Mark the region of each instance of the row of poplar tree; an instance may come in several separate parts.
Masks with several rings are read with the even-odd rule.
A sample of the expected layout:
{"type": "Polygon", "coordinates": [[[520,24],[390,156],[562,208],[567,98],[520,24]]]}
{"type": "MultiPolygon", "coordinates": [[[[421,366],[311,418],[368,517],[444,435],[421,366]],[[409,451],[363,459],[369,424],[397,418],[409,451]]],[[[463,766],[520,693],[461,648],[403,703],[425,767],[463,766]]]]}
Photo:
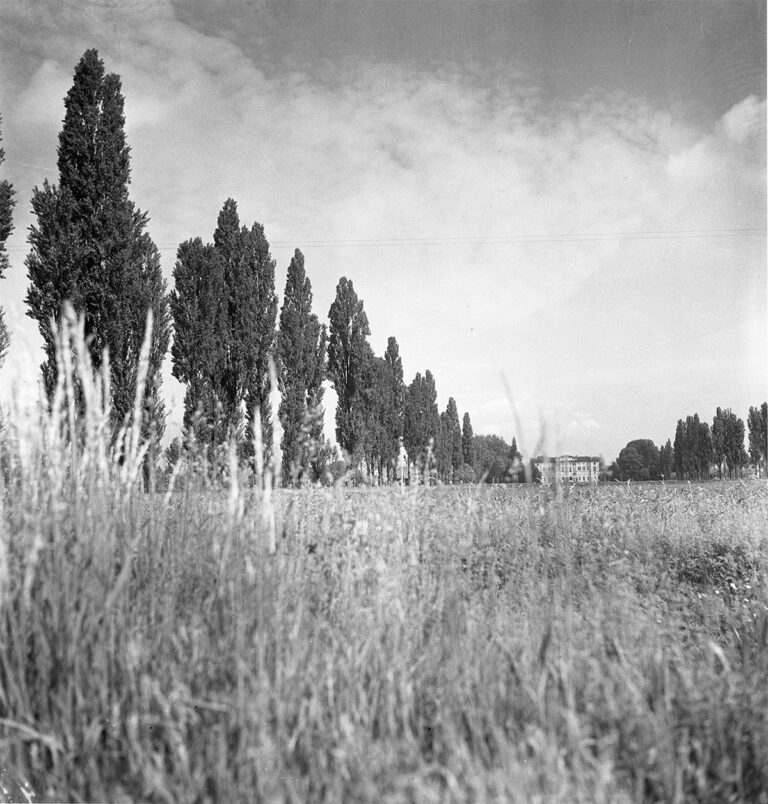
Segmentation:
{"type": "Polygon", "coordinates": [[[611,478],[622,480],[656,480],[672,478],[695,481],[705,480],[715,476],[719,478],[741,478],[747,465],[752,465],[758,472],[765,473],[768,456],[768,403],[749,408],[747,424],[730,409],[717,408],[712,424],[701,420],[697,413],[678,420],[674,440],[669,439],[659,449],[650,439],[640,439],[629,442],[621,451],[617,459],[609,469],[611,478]],[[745,447],[745,436],[748,432],[749,453],[745,447]]]}
{"type": "Polygon", "coordinates": [[[764,471],[766,465],[768,409],[768,403],[764,402],[758,406],[751,406],[747,417],[749,453],[745,447],[745,422],[730,409],[717,408],[711,426],[705,421],[700,421],[698,414],[688,415],[685,420],[678,420],[673,445],[669,439],[660,451],[663,465],[669,470],[673,470],[678,479],[699,480],[707,479],[714,474],[719,478],[742,477],[744,468],[751,464],[764,471]]]}
{"type": "MultiPolygon", "coordinates": [[[[186,385],[184,425],[187,443],[206,448],[206,454],[235,438],[243,457],[252,457],[257,434],[261,437],[265,461],[271,458],[273,415],[270,405],[271,368],[273,364],[281,398],[278,414],[282,427],[283,478],[287,481],[319,478],[331,462],[332,448],[323,435],[323,382],[329,378],[338,396],[335,437],[351,462],[382,479],[392,479],[400,464],[401,443],[418,469],[436,474],[444,481],[475,478],[474,438],[468,413],[460,426],[455,399],[439,414],[434,377],[429,370],[405,387],[398,343],[392,336],[382,357],[376,356],[368,341],[370,330],[364,307],[348,278],[339,280],[327,328],[312,310],[312,290],[299,249],[290,262],[279,320],[274,264],[262,225],[241,226],[235,201],[225,201],[210,244],[197,237],[180,244],[173,274],[176,286],[169,294],[162,276],[158,251],[146,230],[148,218],[129,198],[130,156],[124,133],[124,103],[119,76],[107,74],[96,50],[87,50],[75,70],[73,84],[65,99],[65,114],[57,150],[58,183],[34,188],[31,204],[36,220],[29,233],[27,314],[38,323],[46,356],[40,370],[50,399],[57,384],[56,329],[65,300],[82,316],[91,359],[97,370],[108,351],[114,424],[123,424],[133,412],[139,354],[144,337],[147,309],[154,314],[142,416],[142,433],[157,446],[164,434],[165,410],[160,391],[161,365],[170,343],[174,376],[186,385]]],[[[13,188],[6,180],[0,186],[0,277],[8,264],[4,244],[12,228],[13,188]]],[[[0,360],[7,350],[8,338],[0,309],[0,360]]]]}

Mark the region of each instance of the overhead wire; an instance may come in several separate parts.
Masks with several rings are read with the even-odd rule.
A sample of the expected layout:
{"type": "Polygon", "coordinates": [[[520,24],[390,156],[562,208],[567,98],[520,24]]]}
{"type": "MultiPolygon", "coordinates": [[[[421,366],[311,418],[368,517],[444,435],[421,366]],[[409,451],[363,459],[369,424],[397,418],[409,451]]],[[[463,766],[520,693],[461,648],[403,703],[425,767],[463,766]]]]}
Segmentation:
{"type": "MultiPolygon", "coordinates": [[[[768,234],[767,229],[754,227],[692,230],[650,230],[615,232],[549,233],[490,235],[366,238],[343,238],[276,240],[270,242],[270,247],[287,247],[299,244],[301,248],[366,247],[406,247],[516,244],[596,242],[618,240],[638,241],[646,240],[718,239],[764,237],[768,234]]],[[[180,242],[156,244],[159,250],[177,249],[180,242]]],[[[10,252],[26,251],[25,247],[6,248],[10,252]]]]}

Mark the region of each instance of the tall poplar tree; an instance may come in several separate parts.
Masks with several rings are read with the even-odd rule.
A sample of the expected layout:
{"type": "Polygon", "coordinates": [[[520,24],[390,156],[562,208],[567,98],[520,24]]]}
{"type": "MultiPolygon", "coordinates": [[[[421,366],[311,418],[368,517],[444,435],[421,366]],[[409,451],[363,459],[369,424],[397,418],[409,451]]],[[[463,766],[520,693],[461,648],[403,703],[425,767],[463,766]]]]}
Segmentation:
{"type": "Polygon", "coordinates": [[[186,386],[184,423],[185,429],[199,443],[214,446],[223,442],[227,436],[227,422],[223,412],[222,375],[226,359],[226,343],[227,313],[223,259],[214,246],[196,238],[179,245],[174,273],[175,286],[170,295],[170,307],[174,325],[174,338],[172,347],[173,375],[186,386]]]}
{"type": "Polygon", "coordinates": [[[33,190],[32,207],[38,223],[30,228],[29,241],[31,250],[25,263],[31,283],[27,295],[28,315],[38,322],[46,358],[41,367],[46,390],[50,398],[56,383],[55,330],[64,301],[71,301],[76,312],[83,315],[92,361],[98,368],[105,348],[109,351],[112,403],[116,424],[122,423],[133,407],[139,354],[144,337],[147,311],[151,307],[154,317],[143,416],[143,430],[159,438],[164,428],[164,409],[159,394],[161,365],[170,337],[168,302],[157,249],[145,229],[149,218],[129,200],[130,156],[124,133],[124,104],[119,76],[106,73],[96,50],[87,50],[76,67],[73,84],[66,97],[63,128],[59,136],[58,157],[59,185],[45,184],[33,190]]]}
{"type": "Polygon", "coordinates": [[[749,450],[752,463],[756,468],[764,470],[766,465],[766,460],[768,453],[768,403],[764,402],[758,407],[750,407],[748,416],[749,446],[749,450]]]}
{"type": "Polygon", "coordinates": [[[462,457],[464,465],[473,466],[475,460],[474,437],[473,430],[469,413],[465,412],[463,417],[462,426],[462,457]]]}
{"type": "Polygon", "coordinates": [[[673,451],[674,463],[674,468],[677,480],[682,480],[686,479],[686,467],[685,454],[686,450],[685,425],[682,419],[679,419],[676,428],[673,451]]]}
{"type": "Polygon", "coordinates": [[[463,462],[462,437],[462,432],[456,402],[454,398],[450,397],[447,405],[446,412],[448,427],[448,436],[450,443],[450,457],[452,472],[455,473],[459,469],[463,462]]]}
{"type": "Polygon", "coordinates": [[[243,454],[250,455],[253,442],[252,426],[255,410],[259,408],[265,461],[270,459],[272,448],[272,420],[269,399],[269,361],[274,351],[277,299],[274,287],[275,264],[261,224],[254,223],[251,228],[241,227],[236,202],[228,198],[218,216],[213,245],[204,245],[200,239],[185,242],[179,249],[175,273],[177,287],[171,298],[175,329],[173,353],[175,375],[188,384],[185,402],[185,422],[192,422],[200,412],[199,431],[216,444],[230,438],[239,438],[243,454]]]}
{"type": "Polygon", "coordinates": [[[352,281],[342,277],[337,286],[335,299],[329,310],[330,334],[328,348],[327,373],[338,396],[336,415],[336,438],[343,450],[357,463],[361,458],[364,447],[365,423],[364,373],[368,365],[370,347],[367,341],[370,330],[363,302],[356,294],[352,281]]]}
{"type": "Polygon", "coordinates": [[[659,469],[663,480],[664,479],[669,480],[675,468],[674,457],[674,451],[670,439],[667,439],[666,444],[659,448],[659,469]]]}
{"type": "Polygon", "coordinates": [[[402,360],[400,355],[398,342],[394,336],[389,336],[384,358],[384,385],[386,396],[386,405],[384,417],[385,447],[384,459],[387,469],[389,480],[394,479],[400,454],[400,448],[403,435],[405,387],[404,382],[402,360]]]}
{"type": "Polygon", "coordinates": [[[287,484],[306,476],[312,464],[313,457],[324,448],[322,399],[327,339],[326,329],[312,311],[312,287],[305,271],[303,254],[297,248],[289,266],[280,317],[277,344],[278,367],[282,398],[278,414],[283,430],[281,446],[283,482],[287,484]]]}
{"type": "Polygon", "coordinates": [[[721,478],[724,468],[727,473],[728,477],[739,476],[743,467],[748,461],[744,445],[745,435],[744,422],[729,408],[724,410],[718,407],[713,421],[711,438],[714,460],[718,467],[718,473],[721,478]]]}
{"type": "Polygon", "coordinates": [[[440,420],[439,433],[436,441],[435,452],[438,476],[443,483],[448,483],[452,481],[453,469],[451,462],[451,429],[446,412],[440,412],[440,420]]]}
{"type": "Polygon", "coordinates": [[[276,331],[277,301],[275,290],[275,267],[262,224],[254,223],[250,229],[240,226],[236,202],[232,199],[228,199],[219,215],[217,228],[214,234],[214,245],[223,258],[227,305],[226,360],[224,365],[223,394],[226,413],[233,430],[238,426],[241,403],[245,401],[245,450],[247,454],[253,442],[253,425],[255,410],[259,410],[265,461],[270,459],[273,429],[271,408],[269,399],[270,387],[269,362],[273,355],[276,331]]]}
{"type": "Polygon", "coordinates": [[[431,464],[426,461],[431,448],[433,451],[433,461],[436,456],[436,450],[439,445],[440,427],[440,416],[437,405],[437,395],[434,377],[428,369],[423,376],[417,373],[405,393],[403,442],[409,458],[409,464],[413,463],[423,472],[431,469],[431,464]]]}
{"type": "MultiPolygon", "coordinates": [[[[0,183],[0,279],[2,279],[8,266],[8,257],[5,247],[5,243],[13,229],[12,211],[15,203],[14,198],[15,192],[11,183],[4,179],[0,183]]],[[[2,367],[9,345],[9,337],[4,318],[4,311],[0,305],[0,367],[2,367]]],[[[5,157],[4,150],[0,146],[0,167],[4,161],[5,157]]],[[[0,130],[0,142],[2,142],[2,136],[0,130]]],[[[3,119],[0,115],[0,125],[3,119]]]]}

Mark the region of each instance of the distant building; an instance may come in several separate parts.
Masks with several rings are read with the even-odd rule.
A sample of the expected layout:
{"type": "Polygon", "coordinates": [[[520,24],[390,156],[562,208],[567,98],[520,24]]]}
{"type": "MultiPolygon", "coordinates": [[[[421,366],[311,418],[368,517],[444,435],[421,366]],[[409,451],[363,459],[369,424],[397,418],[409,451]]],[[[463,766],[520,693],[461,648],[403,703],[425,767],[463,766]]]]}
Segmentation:
{"type": "Polygon", "coordinates": [[[534,462],[541,475],[541,483],[597,483],[600,477],[601,461],[600,457],[563,455],[558,457],[548,458],[541,456],[537,457],[534,462]]]}

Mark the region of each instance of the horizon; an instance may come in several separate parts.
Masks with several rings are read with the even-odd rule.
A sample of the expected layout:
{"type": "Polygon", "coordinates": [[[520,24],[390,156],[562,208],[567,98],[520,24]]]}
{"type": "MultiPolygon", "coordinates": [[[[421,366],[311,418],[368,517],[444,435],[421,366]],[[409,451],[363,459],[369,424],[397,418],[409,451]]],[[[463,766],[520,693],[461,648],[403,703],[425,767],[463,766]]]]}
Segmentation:
{"type": "MultiPolygon", "coordinates": [[[[489,2],[296,2],[284,4],[235,2],[213,9],[203,2],[72,5],[10,2],[0,10],[0,110],[5,158],[0,174],[15,186],[14,231],[7,243],[11,265],[0,285],[12,345],[0,374],[0,404],[34,405],[41,352],[36,325],[25,316],[27,228],[33,222],[29,202],[33,186],[57,181],[56,144],[74,68],[85,49],[96,46],[108,72],[119,74],[126,105],[126,135],[132,158],[131,198],[150,215],[148,231],[159,248],[169,291],[176,246],[191,237],[211,241],[218,212],[228,196],[237,200],[242,224],[261,223],[272,248],[279,304],[293,248],[303,251],[319,320],[325,321],[339,277],[347,276],[364,302],[377,355],[393,334],[400,345],[406,384],[428,368],[435,376],[440,410],[454,396],[460,413],[469,411],[475,435],[498,434],[534,458],[543,434],[547,454],[599,455],[609,464],[631,440],[649,438],[660,446],[673,437],[677,420],[695,412],[710,422],[718,405],[746,420],[748,407],[765,401],[768,316],[766,253],[765,3],[517,4],[489,2]]],[[[170,354],[162,370],[170,439],[178,433],[183,413],[183,387],[172,378],[170,354]]],[[[334,394],[326,393],[325,436],[334,442],[334,394]]]]}

